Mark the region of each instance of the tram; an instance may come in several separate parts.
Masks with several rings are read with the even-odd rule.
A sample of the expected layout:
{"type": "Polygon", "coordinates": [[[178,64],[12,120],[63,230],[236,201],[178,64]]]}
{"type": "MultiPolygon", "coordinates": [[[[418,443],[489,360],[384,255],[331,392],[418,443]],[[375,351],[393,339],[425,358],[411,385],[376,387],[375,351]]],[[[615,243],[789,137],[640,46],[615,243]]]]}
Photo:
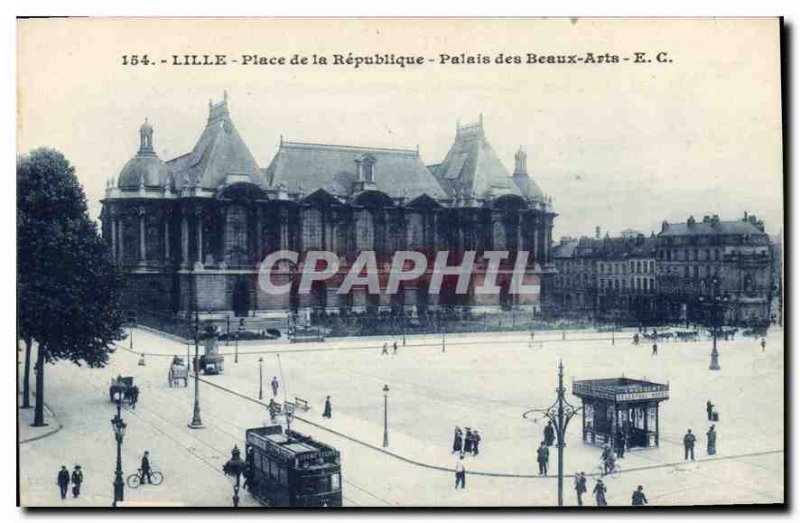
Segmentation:
{"type": "Polygon", "coordinates": [[[246,430],[247,451],[246,456],[246,466],[249,473],[249,491],[262,503],[271,507],[342,507],[342,501],[340,454],[338,450],[295,431],[289,430],[284,433],[282,425],[270,425],[246,430]]]}

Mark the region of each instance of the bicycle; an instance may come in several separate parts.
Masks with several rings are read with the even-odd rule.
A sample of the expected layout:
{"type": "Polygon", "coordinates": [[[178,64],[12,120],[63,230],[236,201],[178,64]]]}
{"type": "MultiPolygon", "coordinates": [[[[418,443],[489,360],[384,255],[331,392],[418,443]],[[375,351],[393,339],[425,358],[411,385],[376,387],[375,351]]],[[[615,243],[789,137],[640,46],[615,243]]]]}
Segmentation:
{"type": "MultiPolygon", "coordinates": [[[[138,469],[137,473],[129,475],[126,481],[129,487],[133,489],[138,488],[143,482],[143,477],[142,470],[138,469]]],[[[163,481],[164,477],[162,473],[157,471],[150,471],[150,484],[155,486],[160,485],[163,481]]]]}
{"type": "Polygon", "coordinates": [[[601,460],[601,463],[594,468],[594,475],[600,477],[609,476],[613,478],[617,478],[622,471],[618,461],[615,461],[613,467],[610,472],[606,472],[605,465],[601,460]]]}

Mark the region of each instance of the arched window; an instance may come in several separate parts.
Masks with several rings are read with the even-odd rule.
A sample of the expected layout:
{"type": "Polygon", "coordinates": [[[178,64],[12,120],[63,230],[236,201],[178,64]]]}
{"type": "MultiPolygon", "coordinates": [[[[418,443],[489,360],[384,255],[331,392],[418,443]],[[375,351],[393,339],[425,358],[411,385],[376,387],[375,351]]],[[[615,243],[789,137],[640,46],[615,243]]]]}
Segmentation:
{"type": "Polygon", "coordinates": [[[247,216],[246,209],[240,205],[233,205],[228,208],[225,219],[225,258],[227,262],[233,265],[246,265],[248,261],[247,250],[247,216]]]}
{"type": "Polygon", "coordinates": [[[356,160],[358,167],[358,176],[360,181],[368,183],[375,183],[375,167],[376,159],[370,155],[365,155],[356,160]]]}

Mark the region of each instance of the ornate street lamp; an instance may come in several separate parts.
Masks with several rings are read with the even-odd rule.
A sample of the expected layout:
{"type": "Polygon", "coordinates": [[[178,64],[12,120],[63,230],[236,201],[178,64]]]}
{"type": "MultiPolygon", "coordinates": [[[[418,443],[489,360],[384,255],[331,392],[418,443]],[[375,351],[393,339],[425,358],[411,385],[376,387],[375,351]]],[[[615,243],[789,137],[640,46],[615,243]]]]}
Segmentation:
{"type": "Polygon", "coordinates": [[[258,361],[259,365],[259,400],[263,400],[263,357],[259,357],[258,361]]]}
{"type": "Polygon", "coordinates": [[[241,459],[239,447],[235,445],[232,450],[231,459],[227,461],[223,467],[223,470],[226,475],[235,477],[235,481],[233,489],[233,506],[238,508],[239,502],[240,478],[245,469],[246,463],[241,459]]]}
{"type": "Polygon", "coordinates": [[[117,507],[117,503],[124,501],[124,489],[123,474],[121,460],[121,447],[124,437],[126,428],[126,424],[121,417],[121,400],[117,399],[117,412],[115,417],[111,419],[112,428],[115,436],[117,447],[117,451],[115,477],[113,484],[113,490],[114,494],[112,507],[117,507]]]}
{"type": "Polygon", "coordinates": [[[388,395],[389,389],[388,384],[385,384],[383,388],[384,398],[384,422],[383,445],[384,448],[388,447],[389,443],[388,434],[388,395]]]}
{"type": "Polygon", "coordinates": [[[195,383],[193,416],[191,421],[188,426],[193,429],[197,429],[204,428],[201,420],[199,396],[199,374],[200,370],[199,357],[199,314],[197,310],[195,310],[195,323],[194,327],[195,345],[195,358],[194,363],[195,383]]]}
{"type": "Polygon", "coordinates": [[[558,455],[558,506],[563,506],[563,481],[564,477],[563,468],[563,450],[566,445],[565,438],[567,425],[574,415],[581,411],[583,407],[576,408],[565,399],[564,394],[566,390],[563,385],[563,364],[560,359],[558,370],[558,379],[557,398],[555,403],[546,409],[544,409],[544,416],[548,418],[553,424],[556,432],[558,455]]]}
{"type": "MultiPolygon", "coordinates": [[[[712,345],[711,358],[709,370],[720,370],[719,359],[719,353],[717,347],[718,332],[721,327],[720,311],[724,310],[724,305],[727,301],[727,296],[720,295],[719,290],[719,281],[715,276],[712,280],[712,295],[709,297],[707,305],[710,311],[710,321],[712,333],[712,345]]],[[[707,301],[701,296],[697,298],[701,305],[707,301]]]]}

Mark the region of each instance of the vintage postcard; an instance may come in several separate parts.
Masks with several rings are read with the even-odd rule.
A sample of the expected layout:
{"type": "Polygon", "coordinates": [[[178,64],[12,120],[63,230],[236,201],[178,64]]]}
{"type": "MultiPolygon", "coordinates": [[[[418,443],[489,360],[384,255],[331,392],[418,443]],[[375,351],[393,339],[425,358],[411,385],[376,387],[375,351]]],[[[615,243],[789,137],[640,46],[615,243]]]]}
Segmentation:
{"type": "Polygon", "coordinates": [[[678,507],[785,504],[784,181],[781,64],[782,19],[774,18],[18,18],[17,236],[18,502],[23,507],[316,507],[678,507]]]}

